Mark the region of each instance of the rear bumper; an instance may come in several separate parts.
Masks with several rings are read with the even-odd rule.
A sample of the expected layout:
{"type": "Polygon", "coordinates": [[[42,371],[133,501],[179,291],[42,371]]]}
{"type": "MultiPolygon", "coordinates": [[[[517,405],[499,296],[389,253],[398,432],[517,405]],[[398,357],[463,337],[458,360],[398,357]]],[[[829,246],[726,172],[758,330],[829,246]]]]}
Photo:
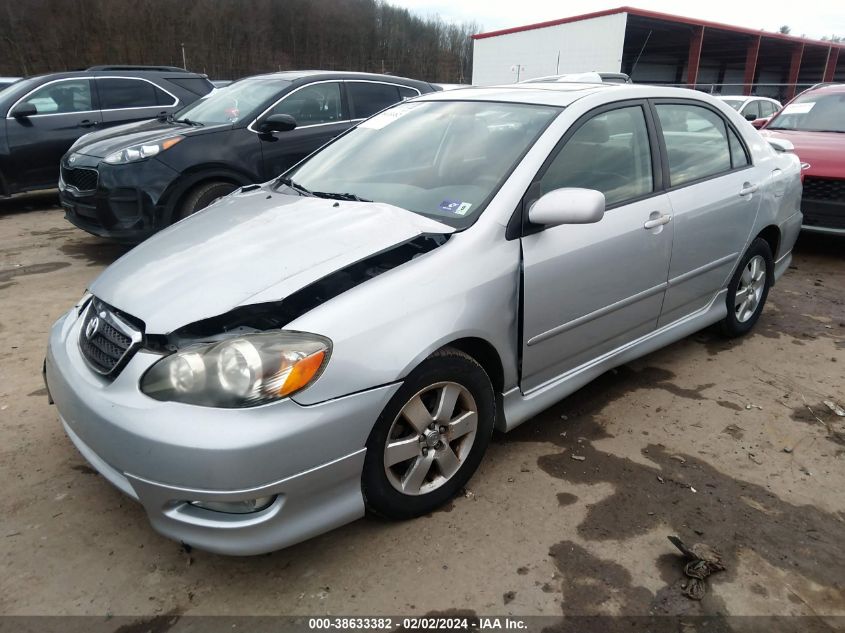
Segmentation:
{"type": "Polygon", "coordinates": [[[210,551],[234,555],[257,554],[285,547],[363,516],[364,506],[360,481],[367,438],[379,414],[398,387],[397,383],[309,406],[300,405],[291,399],[248,409],[219,409],[156,401],[139,392],[140,377],[161,356],[143,351],[136,353],[114,381],[107,381],[90,370],[82,357],[77,342],[82,321],[73,310],[52,327],[45,365],[46,379],[67,434],[83,456],[108,481],[143,505],[153,527],[164,535],[210,551]],[[240,501],[275,495],[275,501],[264,510],[247,514],[230,514],[198,508],[189,501],[240,501]]]}

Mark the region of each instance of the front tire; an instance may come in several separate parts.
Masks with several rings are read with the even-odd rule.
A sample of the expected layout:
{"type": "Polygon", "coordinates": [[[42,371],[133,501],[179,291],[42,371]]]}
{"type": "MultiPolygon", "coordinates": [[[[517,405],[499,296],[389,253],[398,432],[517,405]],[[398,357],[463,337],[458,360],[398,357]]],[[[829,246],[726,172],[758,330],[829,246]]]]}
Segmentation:
{"type": "Polygon", "coordinates": [[[408,519],[429,513],[448,501],[466,484],[479,465],[492,435],[496,411],[493,387],[487,373],[473,358],[458,350],[446,347],[436,352],[412,371],[381,414],[368,439],[362,482],[362,489],[368,510],[389,519],[408,519]]]}
{"type": "Polygon", "coordinates": [[[742,259],[729,284],[726,300],[728,313],[720,324],[720,329],[725,336],[733,338],[744,335],[750,331],[756,323],[762,311],[774,278],[774,263],[769,243],[758,237],[752,243],[742,259]]]}
{"type": "Polygon", "coordinates": [[[181,220],[208,206],[218,199],[230,194],[238,188],[235,184],[223,181],[211,181],[202,183],[190,190],[180,205],[177,214],[176,220],[181,220]]]}

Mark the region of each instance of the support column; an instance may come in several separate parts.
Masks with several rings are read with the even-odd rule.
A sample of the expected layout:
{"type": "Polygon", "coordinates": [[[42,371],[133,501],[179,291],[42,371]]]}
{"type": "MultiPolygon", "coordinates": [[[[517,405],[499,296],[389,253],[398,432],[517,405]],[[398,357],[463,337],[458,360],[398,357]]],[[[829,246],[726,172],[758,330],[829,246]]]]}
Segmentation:
{"type": "Polygon", "coordinates": [[[788,101],[792,99],[796,93],[796,85],[798,81],[800,69],[804,48],[804,43],[796,44],[792,51],[788,81],[787,83],[785,100],[788,101]]]}
{"type": "Polygon", "coordinates": [[[761,41],[761,36],[758,36],[748,43],[745,67],[743,91],[742,95],[751,96],[755,76],[757,63],[761,41]]]}
{"type": "Polygon", "coordinates": [[[830,47],[827,59],[823,76],[823,82],[833,82],[837,66],[839,54],[841,49],[838,47],[830,47]]]}
{"type": "Polygon", "coordinates": [[[687,82],[689,87],[694,88],[698,80],[701,53],[702,49],[704,30],[703,26],[694,27],[690,42],[687,69],[688,67],[687,82]]]}

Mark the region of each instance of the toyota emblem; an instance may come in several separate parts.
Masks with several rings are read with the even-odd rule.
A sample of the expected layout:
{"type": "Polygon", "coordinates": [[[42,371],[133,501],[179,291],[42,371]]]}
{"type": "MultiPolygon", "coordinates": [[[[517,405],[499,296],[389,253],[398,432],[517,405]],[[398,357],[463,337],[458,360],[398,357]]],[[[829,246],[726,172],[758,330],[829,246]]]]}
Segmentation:
{"type": "Polygon", "coordinates": [[[97,332],[99,328],[99,317],[95,317],[89,321],[85,329],[85,333],[86,339],[90,340],[97,332]]]}

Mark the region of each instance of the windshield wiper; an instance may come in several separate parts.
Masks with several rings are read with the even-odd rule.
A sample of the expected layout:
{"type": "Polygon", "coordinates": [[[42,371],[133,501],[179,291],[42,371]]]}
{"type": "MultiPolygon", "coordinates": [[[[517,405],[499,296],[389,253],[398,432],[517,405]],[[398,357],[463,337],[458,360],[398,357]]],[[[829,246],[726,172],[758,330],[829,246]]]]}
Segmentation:
{"type": "Polygon", "coordinates": [[[192,126],[197,127],[201,127],[205,125],[200,122],[192,120],[188,118],[184,118],[182,119],[174,119],[172,120],[178,123],[183,123],[192,126]]]}
{"type": "Polygon", "coordinates": [[[280,185],[284,185],[292,189],[301,195],[308,196],[312,196],[317,195],[306,188],[300,185],[294,181],[290,178],[286,177],[279,177],[275,182],[273,186],[276,188],[280,185]]]}
{"type": "Polygon", "coordinates": [[[323,192],[316,192],[312,192],[313,195],[322,198],[350,201],[367,202],[371,202],[373,201],[360,197],[355,194],[351,193],[323,192]]]}

